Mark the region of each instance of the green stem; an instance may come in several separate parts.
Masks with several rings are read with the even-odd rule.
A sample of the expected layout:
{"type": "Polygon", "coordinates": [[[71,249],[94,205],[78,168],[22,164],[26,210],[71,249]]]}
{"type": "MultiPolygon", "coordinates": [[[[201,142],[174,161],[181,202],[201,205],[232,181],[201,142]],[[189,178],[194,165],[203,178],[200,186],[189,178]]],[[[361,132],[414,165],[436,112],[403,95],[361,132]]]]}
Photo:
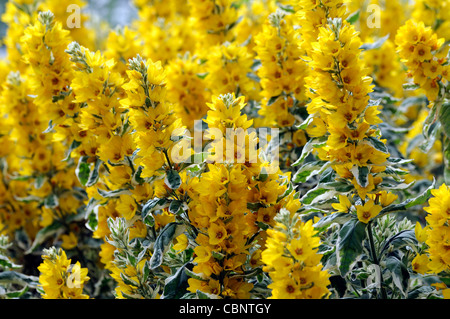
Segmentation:
{"type": "MultiPolygon", "coordinates": [[[[368,235],[370,247],[370,251],[372,258],[373,262],[379,267],[379,261],[377,256],[373,237],[372,228],[372,222],[369,222],[367,229],[368,231],[368,235]]],[[[383,278],[382,274],[380,269],[380,284],[381,298],[383,299],[387,299],[387,295],[384,287],[383,278]]]]}
{"type": "Polygon", "coordinates": [[[174,169],[173,168],[172,164],[170,160],[166,149],[164,149],[163,152],[167,160],[168,164],[170,168],[170,169],[174,169]]]}

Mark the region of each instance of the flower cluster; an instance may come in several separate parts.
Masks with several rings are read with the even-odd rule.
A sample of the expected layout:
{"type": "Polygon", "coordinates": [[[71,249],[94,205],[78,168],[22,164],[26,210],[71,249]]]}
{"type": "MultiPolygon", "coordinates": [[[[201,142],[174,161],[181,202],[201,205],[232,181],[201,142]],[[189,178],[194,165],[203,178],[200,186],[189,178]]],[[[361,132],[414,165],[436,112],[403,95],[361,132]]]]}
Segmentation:
{"type": "Polygon", "coordinates": [[[42,296],[45,299],[86,299],[90,297],[83,293],[83,288],[86,282],[90,279],[87,275],[88,270],[81,267],[79,262],[72,264],[70,259],[68,259],[64,250],[53,247],[44,251],[43,262],[38,268],[41,273],[39,280],[41,286],[44,293],[42,296]]]}
{"type": "Polygon", "coordinates": [[[344,298],[450,298],[448,287],[448,227],[450,159],[450,97],[446,1],[417,1],[411,6],[403,1],[353,0],[133,0],[137,15],[131,23],[115,28],[84,13],[85,1],[9,0],[1,19],[8,27],[3,41],[6,57],[0,60],[0,146],[0,267],[6,270],[0,283],[0,297],[173,299],[216,298],[297,298],[301,299],[344,298]]]}
{"type": "Polygon", "coordinates": [[[441,37],[440,40],[430,27],[425,27],[423,22],[415,22],[412,20],[408,20],[405,25],[400,28],[396,36],[396,43],[399,51],[399,55],[403,60],[405,64],[409,69],[410,75],[414,82],[424,89],[428,98],[433,102],[440,95],[441,87],[447,83],[448,79],[448,66],[446,65],[448,48],[442,47],[445,40],[441,37]]]}
{"type": "Polygon", "coordinates": [[[320,244],[320,239],[316,235],[313,225],[312,219],[305,223],[302,222],[298,215],[293,215],[287,210],[283,209],[275,218],[276,225],[273,229],[268,230],[267,248],[262,254],[262,259],[266,266],[267,270],[273,281],[269,287],[272,288],[272,298],[279,299],[315,299],[326,298],[329,294],[329,273],[323,270],[320,263],[321,255],[317,251],[320,244]]]}

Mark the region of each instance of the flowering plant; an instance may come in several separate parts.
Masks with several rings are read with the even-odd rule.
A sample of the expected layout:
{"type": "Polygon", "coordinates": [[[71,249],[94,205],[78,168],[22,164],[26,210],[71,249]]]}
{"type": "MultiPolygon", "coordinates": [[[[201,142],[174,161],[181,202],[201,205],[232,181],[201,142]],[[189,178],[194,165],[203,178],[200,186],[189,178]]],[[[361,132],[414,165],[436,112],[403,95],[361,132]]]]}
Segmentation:
{"type": "Polygon", "coordinates": [[[352,298],[393,299],[450,298],[450,229],[450,168],[449,45],[447,1],[417,1],[412,5],[405,1],[305,0],[187,0],[134,0],[138,16],[127,26],[114,29],[82,10],[90,6],[82,1],[9,0],[2,18],[8,28],[3,41],[7,55],[0,63],[0,143],[0,298],[98,299],[107,298],[152,299],[329,299],[352,298]]]}

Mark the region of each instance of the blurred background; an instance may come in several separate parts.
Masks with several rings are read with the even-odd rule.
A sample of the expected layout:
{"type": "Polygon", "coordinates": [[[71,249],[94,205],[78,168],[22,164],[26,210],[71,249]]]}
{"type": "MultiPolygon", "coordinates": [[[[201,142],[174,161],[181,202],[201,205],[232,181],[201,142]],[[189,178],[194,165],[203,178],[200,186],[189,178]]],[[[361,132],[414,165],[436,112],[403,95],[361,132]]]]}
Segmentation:
{"type": "MultiPolygon", "coordinates": [[[[106,21],[113,29],[117,26],[123,26],[128,24],[137,17],[137,11],[132,1],[133,0],[85,0],[88,4],[84,11],[90,15],[92,19],[97,20],[95,19],[106,21]]],[[[6,25],[0,21],[0,39],[3,39],[6,32],[6,25]]],[[[8,0],[0,0],[0,17],[5,11],[5,6],[8,0]]],[[[5,51],[3,44],[1,44],[0,51],[0,56],[3,56],[5,51]]]]}

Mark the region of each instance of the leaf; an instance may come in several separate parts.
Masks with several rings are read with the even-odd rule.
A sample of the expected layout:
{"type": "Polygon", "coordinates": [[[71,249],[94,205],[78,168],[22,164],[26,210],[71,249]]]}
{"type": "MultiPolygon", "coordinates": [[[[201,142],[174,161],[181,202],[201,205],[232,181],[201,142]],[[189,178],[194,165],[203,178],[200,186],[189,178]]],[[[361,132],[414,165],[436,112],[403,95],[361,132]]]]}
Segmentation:
{"type": "Polygon", "coordinates": [[[78,164],[75,170],[75,173],[78,179],[83,186],[85,186],[89,178],[90,170],[89,164],[87,162],[88,157],[87,156],[84,156],[80,157],[78,164]]]}
{"type": "Polygon", "coordinates": [[[395,256],[393,255],[386,258],[386,268],[390,270],[392,277],[394,285],[400,290],[405,297],[407,297],[407,292],[409,280],[410,276],[407,268],[404,263],[395,256]]]}
{"type": "Polygon", "coordinates": [[[50,209],[55,208],[59,206],[59,200],[57,195],[52,193],[45,198],[43,203],[45,207],[50,209]]]}
{"type": "Polygon", "coordinates": [[[358,10],[349,15],[348,19],[347,17],[347,21],[349,24],[353,24],[359,20],[360,14],[360,10],[358,10]]]}
{"type": "Polygon", "coordinates": [[[48,125],[47,129],[42,132],[44,133],[48,133],[52,131],[55,125],[53,124],[52,120],[50,120],[48,125]]]}
{"type": "Polygon", "coordinates": [[[57,232],[64,230],[64,225],[57,221],[55,221],[50,225],[48,226],[43,228],[37,233],[33,242],[31,246],[25,253],[28,254],[34,251],[35,248],[42,243],[47,239],[54,236],[57,232]]]}
{"type": "Polygon", "coordinates": [[[191,278],[202,281],[205,281],[205,278],[204,278],[199,274],[194,273],[192,270],[186,267],[185,270],[184,268],[186,274],[191,278]]]}
{"type": "Polygon", "coordinates": [[[175,237],[182,232],[182,228],[180,223],[172,222],[167,224],[158,236],[154,244],[154,249],[153,254],[150,260],[150,269],[154,270],[162,264],[164,254],[167,250],[174,237],[175,237]]]}
{"type": "Polygon", "coordinates": [[[355,218],[353,218],[346,222],[341,228],[339,232],[339,236],[337,246],[337,262],[340,272],[340,274],[343,278],[348,273],[352,266],[354,264],[358,261],[358,257],[360,256],[363,251],[363,241],[366,236],[366,230],[365,232],[366,225],[355,218]]]}
{"type": "Polygon", "coordinates": [[[27,284],[23,289],[9,292],[6,293],[6,297],[10,299],[18,299],[24,295],[29,290],[29,286],[27,284]]]}
{"type": "Polygon", "coordinates": [[[97,191],[102,197],[107,198],[111,198],[118,197],[121,195],[132,195],[132,194],[129,189],[120,189],[109,191],[108,191],[98,188],[97,191]]]}
{"type": "Polygon", "coordinates": [[[96,231],[98,224],[98,209],[100,205],[100,201],[94,198],[91,198],[87,204],[84,210],[85,210],[85,218],[86,222],[85,224],[88,229],[92,231],[96,231]]]}
{"type": "Polygon", "coordinates": [[[27,285],[33,288],[36,288],[38,283],[38,277],[25,275],[24,274],[13,271],[6,271],[0,273],[0,284],[16,284],[24,286],[27,285]]]}
{"type": "Polygon", "coordinates": [[[320,174],[325,170],[331,165],[331,162],[319,161],[313,161],[315,162],[310,162],[303,165],[294,175],[292,179],[293,183],[303,183],[309,180],[312,176],[316,176],[320,174]]]}
{"type": "Polygon", "coordinates": [[[435,186],[436,181],[434,180],[431,186],[429,187],[419,195],[417,197],[413,198],[409,198],[404,201],[401,203],[397,204],[389,205],[383,208],[380,212],[375,218],[379,218],[383,216],[388,213],[406,211],[410,208],[417,205],[421,205],[427,202],[428,200],[431,196],[431,191],[435,186]]]}
{"type": "Polygon", "coordinates": [[[419,84],[411,83],[406,83],[408,84],[403,84],[403,89],[406,90],[415,90],[420,88],[420,85],[419,84]]]}
{"type": "Polygon", "coordinates": [[[301,202],[304,204],[311,204],[314,199],[319,196],[329,191],[328,189],[322,188],[314,188],[306,193],[301,199],[301,202]]]}
{"type": "Polygon", "coordinates": [[[369,50],[376,49],[380,48],[389,37],[390,36],[389,34],[385,36],[372,43],[367,43],[363,44],[360,48],[362,50],[369,50]]]}
{"type": "Polygon", "coordinates": [[[212,294],[203,292],[199,290],[196,291],[197,297],[199,299],[217,299],[217,295],[212,294]]]}
{"type": "Polygon", "coordinates": [[[409,199],[404,202],[406,208],[410,208],[417,205],[421,205],[427,202],[431,196],[431,190],[435,188],[436,184],[436,180],[434,178],[433,181],[431,185],[424,191],[418,196],[412,199],[409,199]]]}
{"type": "Polygon", "coordinates": [[[90,171],[87,182],[86,183],[84,186],[88,187],[92,186],[96,183],[97,183],[99,176],[99,172],[100,166],[103,162],[99,159],[97,159],[95,163],[94,168],[91,170],[90,171]]]}
{"type": "Polygon", "coordinates": [[[169,188],[173,190],[177,190],[181,185],[182,182],[179,174],[178,171],[172,169],[167,171],[165,179],[165,183],[169,188]]]}
{"type": "Polygon", "coordinates": [[[369,169],[367,166],[363,166],[361,167],[356,165],[354,166],[353,166],[351,170],[350,170],[353,174],[357,182],[360,186],[364,188],[368,186],[369,182],[368,175],[369,177],[369,169]]]}
{"type": "Polygon", "coordinates": [[[141,176],[143,168],[142,166],[138,166],[138,167],[133,175],[132,182],[137,184],[141,185],[145,183],[145,181],[141,176]]]}
{"type": "Polygon", "coordinates": [[[70,146],[65,158],[61,161],[68,161],[70,158],[72,151],[79,147],[82,143],[82,142],[74,140],[73,141],[70,146]]]}
{"type": "Polygon", "coordinates": [[[160,198],[154,197],[156,198],[151,199],[148,201],[143,205],[141,214],[143,219],[145,223],[151,227],[154,226],[154,218],[151,213],[152,212],[157,209],[161,209],[163,207],[167,205],[167,199],[165,198],[160,198]]]}
{"type": "Polygon", "coordinates": [[[281,96],[279,95],[275,96],[273,96],[268,100],[267,105],[268,106],[269,106],[276,102],[276,100],[281,96]]]}
{"type": "Polygon", "coordinates": [[[176,200],[172,200],[169,206],[169,212],[173,214],[178,215],[181,207],[183,203],[183,201],[176,200]]]}
{"type": "Polygon", "coordinates": [[[445,103],[441,106],[440,111],[438,117],[438,119],[440,122],[444,132],[447,137],[450,138],[450,103],[445,103]]]}
{"type": "Polygon", "coordinates": [[[166,278],[165,283],[163,294],[160,299],[178,299],[182,296],[187,292],[188,284],[188,276],[185,271],[185,269],[189,264],[184,264],[183,266],[179,267],[175,273],[171,277],[166,278]]]}
{"type": "Polygon", "coordinates": [[[414,181],[408,184],[401,182],[403,181],[398,181],[392,178],[385,177],[381,183],[377,185],[377,188],[381,190],[402,190],[410,188],[415,182],[414,181]]]}
{"type": "Polygon", "coordinates": [[[295,126],[296,129],[300,129],[305,130],[313,119],[314,119],[314,115],[312,114],[310,115],[301,123],[295,126]]]}
{"type": "Polygon", "coordinates": [[[347,193],[353,190],[354,190],[354,185],[349,182],[343,179],[339,179],[337,180],[332,182],[328,182],[319,184],[322,188],[331,189],[332,189],[340,193],[347,193]]]}
{"type": "Polygon", "coordinates": [[[303,147],[302,152],[298,160],[292,164],[292,166],[296,166],[300,165],[303,161],[314,149],[315,148],[319,148],[325,146],[327,141],[327,137],[325,136],[326,137],[313,138],[309,140],[308,141],[303,147]]]}
{"type": "Polygon", "coordinates": [[[332,213],[328,215],[321,218],[318,222],[313,225],[316,228],[324,228],[329,226],[334,223],[343,224],[347,222],[348,220],[352,218],[352,214],[340,212],[336,212],[338,213],[332,213]]]}
{"type": "Polygon", "coordinates": [[[0,256],[0,269],[19,269],[23,266],[19,265],[18,265],[11,261],[8,257],[1,255],[0,256]]]}
{"type": "Polygon", "coordinates": [[[133,280],[128,276],[125,273],[121,272],[119,272],[121,280],[125,283],[123,284],[125,284],[134,288],[135,288],[139,287],[139,283],[133,280]]]}
{"type": "Polygon", "coordinates": [[[409,246],[415,250],[416,245],[417,246],[418,242],[415,235],[415,231],[413,230],[404,230],[387,239],[385,243],[380,251],[380,257],[383,253],[387,253],[391,250],[395,250],[394,251],[406,246],[409,246]]]}
{"type": "Polygon", "coordinates": [[[196,76],[201,79],[205,79],[206,77],[209,73],[210,72],[206,72],[202,73],[197,73],[196,76]]]}
{"type": "Polygon", "coordinates": [[[389,153],[387,146],[381,141],[375,137],[371,136],[363,139],[363,141],[365,141],[370,145],[377,150],[387,154],[389,153]]]}

